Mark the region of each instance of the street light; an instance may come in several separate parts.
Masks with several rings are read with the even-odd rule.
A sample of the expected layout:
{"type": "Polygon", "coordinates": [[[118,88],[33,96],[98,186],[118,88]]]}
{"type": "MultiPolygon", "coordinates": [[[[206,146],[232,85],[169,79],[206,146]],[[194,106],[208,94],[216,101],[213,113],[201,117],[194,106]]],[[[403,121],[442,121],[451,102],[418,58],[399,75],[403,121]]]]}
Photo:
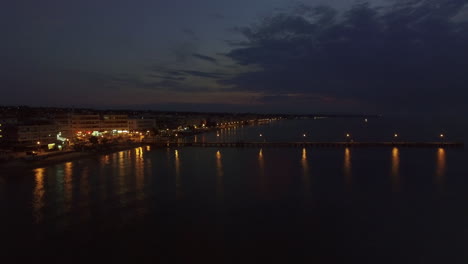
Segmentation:
{"type": "Polygon", "coordinates": [[[351,135],[348,133],[346,133],[346,138],[347,142],[350,142],[351,138],[351,135]]]}
{"type": "Polygon", "coordinates": [[[263,135],[261,132],[259,135],[260,138],[263,138],[263,142],[267,141],[266,140],[263,136],[263,135]]]}

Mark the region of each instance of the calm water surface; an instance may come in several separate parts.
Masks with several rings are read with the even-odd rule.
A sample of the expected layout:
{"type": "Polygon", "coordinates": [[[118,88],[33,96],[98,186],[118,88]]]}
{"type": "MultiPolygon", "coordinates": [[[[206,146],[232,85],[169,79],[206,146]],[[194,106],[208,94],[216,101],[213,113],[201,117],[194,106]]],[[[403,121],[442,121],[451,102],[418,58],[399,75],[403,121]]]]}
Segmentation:
{"type": "MultiPolygon", "coordinates": [[[[156,149],[148,146],[32,170],[0,172],[0,197],[3,258],[18,258],[45,259],[49,262],[64,260],[63,256],[75,258],[97,254],[110,259],[132,262],[152,256],[153,262],[186,263],[200,261],[210,263],[467,263],[468,259],[468,153],[462,149],[365,148],[361,149],[339,148],[238,148],[200,148],[156,149]]],[[[330,122],[322,128],[312,121],[284,121],[270,125],[223,130],[218,138],[215,133],[197,136],[197,140],[255,140],[261,132],[272,140],[300,139],[305,132],[316,140],[340,139],[347,127],[367,141],[382,136],[389,128],[368,128],[359,121],[352,121],[348,124],[330,122]]],[[[422,130],[427,138],[438,131],[422,130]]],[[[407,137],[421,132],[408,130],[407,137]]]]}

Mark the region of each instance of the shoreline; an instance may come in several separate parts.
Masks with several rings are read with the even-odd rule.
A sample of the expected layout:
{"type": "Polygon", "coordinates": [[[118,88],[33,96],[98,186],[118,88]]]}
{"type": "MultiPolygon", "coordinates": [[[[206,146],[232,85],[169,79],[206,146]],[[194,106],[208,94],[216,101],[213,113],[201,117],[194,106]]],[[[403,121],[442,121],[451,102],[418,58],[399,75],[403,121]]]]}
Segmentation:
{"type": "MultiPolygon", "coordinates": [[[[121,146],[116,146],[115,148],[99,151],[94,152],[84,151],[70,151],[63,153],[51,153],[50,157],[46,157],[45,159],[36,160],[32,160],[16,159],[0,163],[0,170],[5,170],[34,169],[42,167],[50,166],[66,162],[68,162],[96,156],[110,154],[139,147],[146,146],[162,145],[171,144],[179,144],[176,142],[172,142],[170,139],[169,141],[159,142],[140,142],[129,145],[121,146]]],[[[187,138],[216,131],[220,129],[227,129],[225,128],[210,128],[198,133],[194,133],[189,135],[185,135],[179,138],[187,138]]],[[[0,172],[0,177],[4,176],[0,172]]]]}
{"type": "Polygon", "coordinates": [[[147,144],[139,144],[135,144],[126,146],[122,146],[107,150],[94,152],[71,151],[61,154],[50,157],[40,160],[35,160],[31,161],[19,159],[5,162],[0,164],[0,169],[10,170],[21,169],[33,169],[42,167],[55,165],[61,163],[68,162],[95,156],[110,154],[117,152],[131,149],[135,148],[140,147],[147,144]]]}

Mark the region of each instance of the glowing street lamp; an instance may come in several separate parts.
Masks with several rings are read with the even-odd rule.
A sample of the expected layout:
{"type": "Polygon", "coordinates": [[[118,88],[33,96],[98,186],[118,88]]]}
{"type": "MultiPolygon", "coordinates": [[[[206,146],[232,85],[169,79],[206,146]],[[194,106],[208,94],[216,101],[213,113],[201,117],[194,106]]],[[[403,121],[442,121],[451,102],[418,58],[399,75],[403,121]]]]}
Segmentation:
{"type": "Polygon", "coordinates": [[[263,138],[263,142],[267,141],[266,140],[262,133],[260,133],[259,136],[261,138],[263,138]]]}
{"type": "Polygon", "coordinates": [[[351,135],[348,133],[346,133],[346,138],[347,142],[350,142],[351,140],[351,135]]]}

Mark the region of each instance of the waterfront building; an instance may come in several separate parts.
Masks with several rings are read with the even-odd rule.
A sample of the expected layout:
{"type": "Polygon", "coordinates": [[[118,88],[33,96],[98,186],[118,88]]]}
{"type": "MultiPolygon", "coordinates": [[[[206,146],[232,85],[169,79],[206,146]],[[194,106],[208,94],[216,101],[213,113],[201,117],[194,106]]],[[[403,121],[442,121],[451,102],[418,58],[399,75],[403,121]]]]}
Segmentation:
{"type": "Polygon", "coordinates": [[[0,143],[2,143],[6,141],[5,138],[5,127],[15,125],[18,123],[18,119],[14,117],[6,116],[0,116],[0,143]]]}
{"type": "Polygon", "coordinates": [[[155,127],[156,129],[156,121],[155,119],[151,119],[145,118],[141,117],[143,118],[132,118],[128,119],[128,127],[130,132],[141,132],[152,131],[155,127]]]}
{"type": "Polygon", "coordinates": [[[14,125],[18,124],[18,119],[16,117],[12,117],[0,116],[0,124],[4,125],[2,126],[10,125],[14,125]]]}
{"type": "Polygon", "coordinates": [[[100,125],[100,115],[96,114],[72,114],[70,117],[70,130],[73,135],[84,133],[82,134],[90,134],[95,131],[99,131],[101,126],[100,125]]]}
{"type": "Polygon", "coordinates": [[[37,122],[33,122],[15,125],[10,125],[2,126],[2,137],[6,143],[24,146],[38,146],[38,147],[50,144],[55,144],[57,140],[57,136],[59,132],[58,126],[49,122],[39,122],[35,121],[37,122]]]}
{"type": "Polygon", "coordinates": [[[102,115],[100,119],[99,132],[105,132],[120,131],[120,133],[125,132],[123,133],[128,133],[129,127],[128,119],[128,115],[127,115],[105,114],[107,115],[102,115]]]}
{"type": "Polygon", "coordinates": [[[72,124],[71,114],[65,113],[61,113],[53,116],[52,119],[57,125],[59,130],[60,131],[62,136],[66,138],[72,138],[73,136],[72,127],[71,123],[72,124]]]}

